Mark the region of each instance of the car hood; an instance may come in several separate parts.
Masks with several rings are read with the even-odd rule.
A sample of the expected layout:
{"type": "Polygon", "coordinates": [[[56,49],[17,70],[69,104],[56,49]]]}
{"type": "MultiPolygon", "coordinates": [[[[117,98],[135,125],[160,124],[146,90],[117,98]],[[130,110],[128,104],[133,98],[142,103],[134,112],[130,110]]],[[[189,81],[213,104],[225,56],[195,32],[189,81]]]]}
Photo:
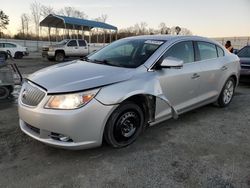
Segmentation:
{"type": "Polygon", "coordinates": [[[48,93],[64,93],[85,90],[115,83],[127,80],[131,78],[135,74],[136,69],[131,69],[111,66],[100,64],[91,63],[84,61],[77,60],[71,62],[63,63],[46,68],[36,72],[29,76],[28,80],[46,89],[48,93]]]}

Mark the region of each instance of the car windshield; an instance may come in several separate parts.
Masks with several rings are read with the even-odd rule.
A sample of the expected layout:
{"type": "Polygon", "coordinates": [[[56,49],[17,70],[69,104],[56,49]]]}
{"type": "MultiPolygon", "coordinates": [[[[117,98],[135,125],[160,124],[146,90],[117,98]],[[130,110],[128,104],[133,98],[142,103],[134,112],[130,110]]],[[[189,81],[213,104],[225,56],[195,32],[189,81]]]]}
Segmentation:
{"type": "Polygon", "coordinates": [[[64,39],[66,40],[63,40],[57,43],[59,45],[65,45],[68,41],[68,39],[64,39]]]}
{"type": "Polygon", "coordinates": [[[159,40],[136,39],[135,39],[124,39],[112,43],[104,48],[98,51],[93,54],[90,54],[85,60],[90,62],[97,63],[106,64],[106,65],[122,67],[129,68],[135,68],[141,65],[160,47],[165,41],[159,40]]]}
{"type": "Polygon", "coordinates": [[[237,55],[240,57],[250,57],[250,46],[247,46],[245,47],[239,51],[237,55]]]}

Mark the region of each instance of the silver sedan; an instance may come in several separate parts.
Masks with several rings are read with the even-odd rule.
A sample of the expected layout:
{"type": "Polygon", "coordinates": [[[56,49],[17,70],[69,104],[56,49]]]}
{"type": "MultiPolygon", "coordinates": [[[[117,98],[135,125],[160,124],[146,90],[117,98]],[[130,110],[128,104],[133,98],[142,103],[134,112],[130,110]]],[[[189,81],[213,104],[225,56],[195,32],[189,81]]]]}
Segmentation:
{"type": "Polygon", "coordinates": [[[41,142],[57,147],[72,149],[81,149],[100,146],[104,140],[113,147],[117,148],[124,147],[134,142],[147,126],[156,124],[171,118],[177,118],[180,114],[210,103],[216,103],[221,107],[227,106],[232,100],[235,88],[238,84],[240,68],[239,59],[236,55],[230,53],[220,44],[207,38],[192,36],[141,36],[122,39],[117,41],[90,55],[84,59],[60,64],[43,69],[31,75],[23,84],[19,98],[19,113],[21,130],[28,135],[41,142]]]}

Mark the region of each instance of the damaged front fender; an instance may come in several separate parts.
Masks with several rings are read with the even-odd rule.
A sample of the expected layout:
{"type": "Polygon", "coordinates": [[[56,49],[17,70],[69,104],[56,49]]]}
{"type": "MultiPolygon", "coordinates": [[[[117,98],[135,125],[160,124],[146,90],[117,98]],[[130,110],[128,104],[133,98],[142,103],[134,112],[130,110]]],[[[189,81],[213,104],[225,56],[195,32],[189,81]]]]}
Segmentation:
{"type": "Polygon", "coordinates": [[[171,109],[172,117],[176,119],[178,118],[178,114],[174,107],[171,103],[172,102],[168,100],[166,95],[164,95],[160,82],[155,72],[145,72],[145,73],[141,75],[125,81],[104,87],[102,88],[96,97],[96,99],[100,102],[105,105],[112,105],[119,104],[131,97],[133,96],[140,95],[149,95],[154,96],[162,101],[168,105],[171,109]]]}

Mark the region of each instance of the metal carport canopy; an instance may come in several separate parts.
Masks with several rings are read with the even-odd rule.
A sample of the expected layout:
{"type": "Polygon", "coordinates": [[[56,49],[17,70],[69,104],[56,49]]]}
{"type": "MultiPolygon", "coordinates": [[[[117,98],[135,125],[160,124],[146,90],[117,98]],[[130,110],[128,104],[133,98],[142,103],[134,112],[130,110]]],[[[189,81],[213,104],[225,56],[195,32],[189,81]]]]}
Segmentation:
{"type": "Polygon", "coordinates": [[[50,14],[40,22],[40,26],[47,27],[52,27],[56,28],[69,29],[82,30],[89,31],[93,28],[99,28],[113,30],[117,30],[117,27],[111,25],[106,23],[95,21],[78,18],[72,17],[62,16],[60,15],[50,14]]]}

